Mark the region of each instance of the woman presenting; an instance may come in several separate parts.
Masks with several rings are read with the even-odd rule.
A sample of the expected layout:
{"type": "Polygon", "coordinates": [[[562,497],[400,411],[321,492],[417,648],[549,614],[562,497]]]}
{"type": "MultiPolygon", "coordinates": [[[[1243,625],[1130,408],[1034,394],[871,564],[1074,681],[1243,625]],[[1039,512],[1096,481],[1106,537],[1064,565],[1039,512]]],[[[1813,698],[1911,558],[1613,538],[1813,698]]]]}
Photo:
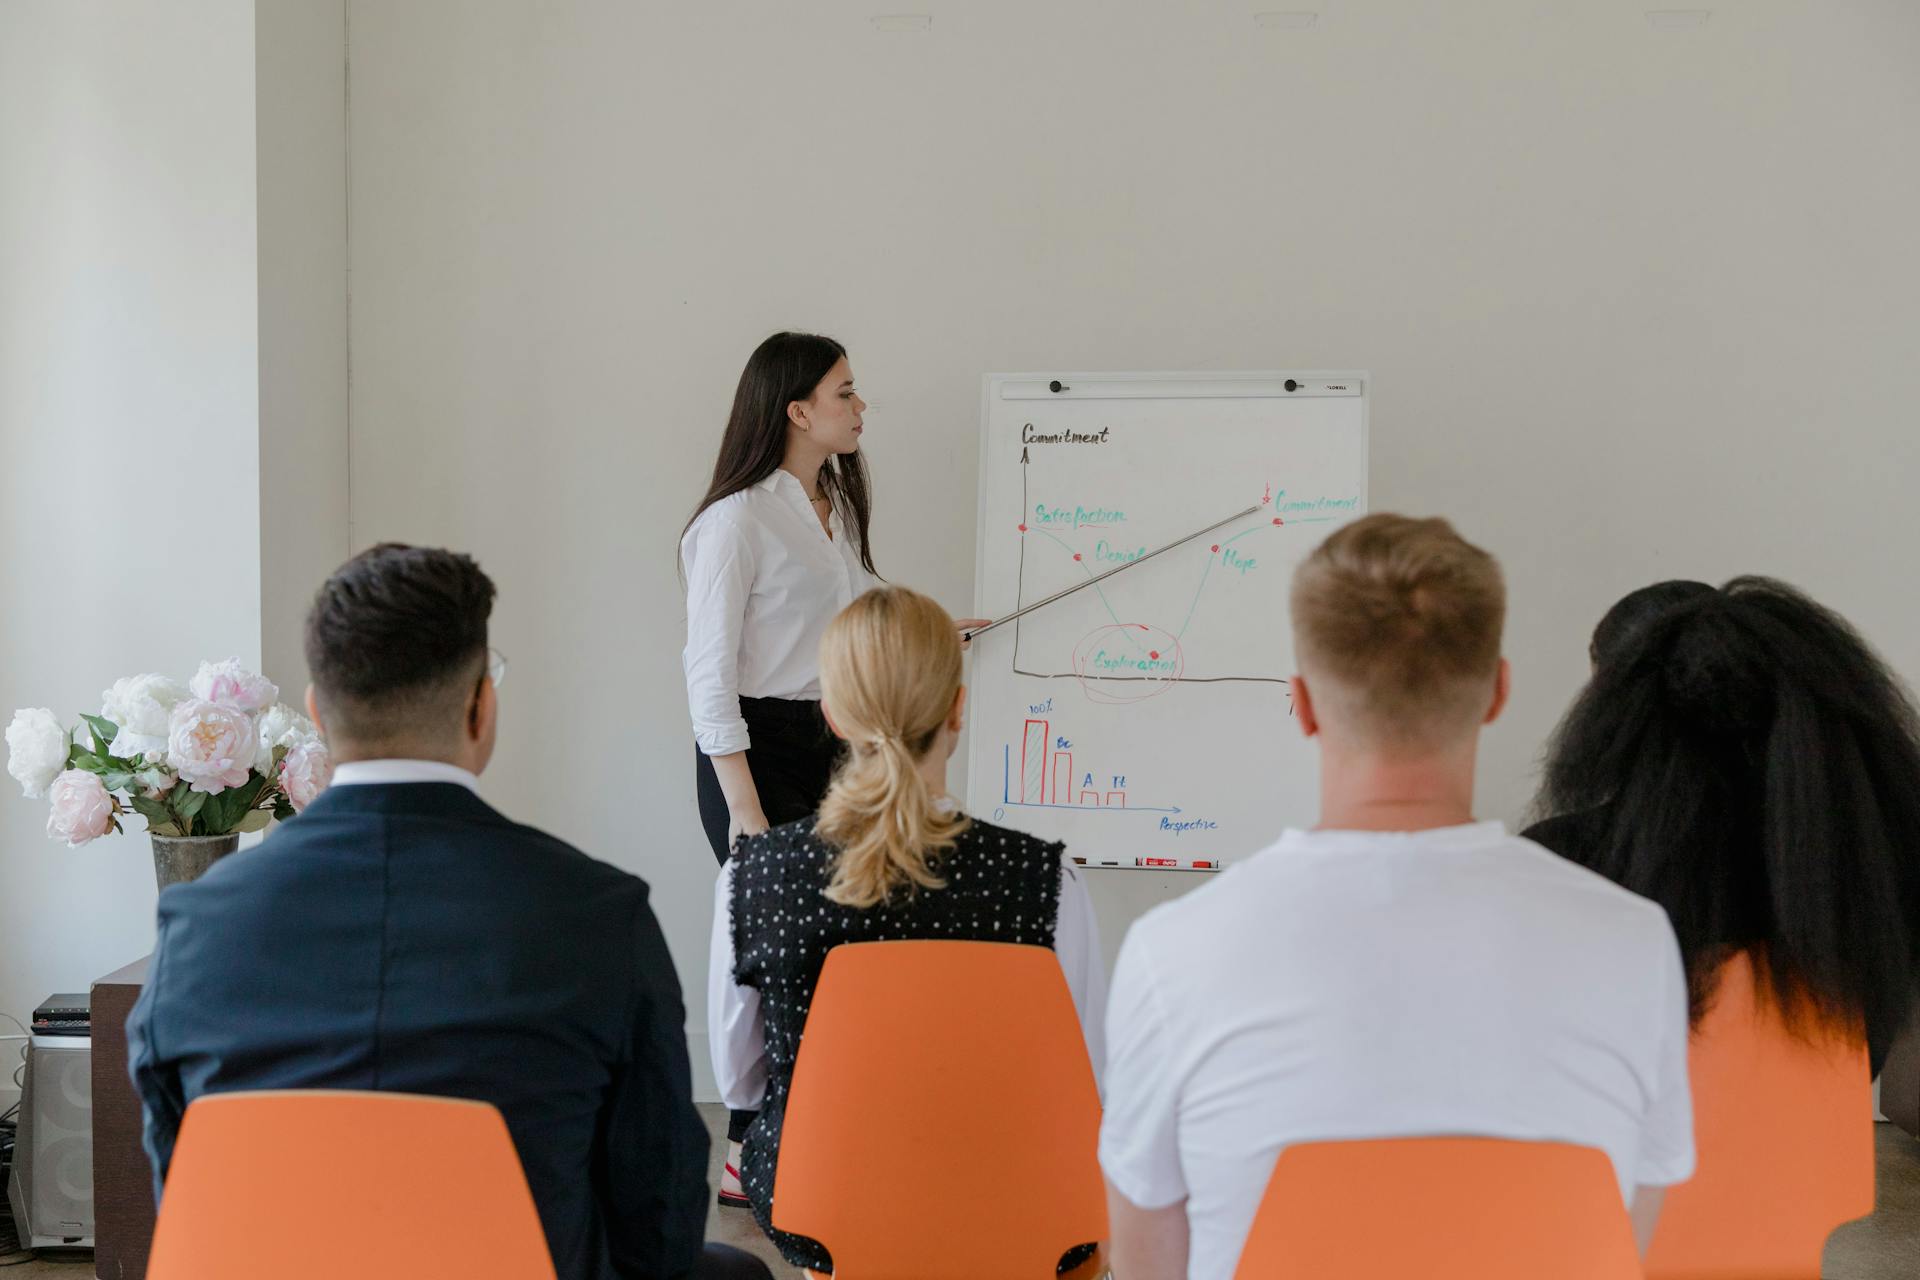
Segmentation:
{"type": "MultiPolygon", "coordinates": [[[[724,863],[735,841],[813,815],[826,792],[839,747],[820,712],[819,643],[827,625],[840,610],[878,582],[869,545],[870,493],[860,442],[865,404],[856,393],[846,350],[830,337],[782,332],[756,348],[741,376],[708,491],[683,532],[680,557],[688,589],[688,638],[683,658],[696,743],[696,786],[701,820],[716,859],[724,863]]],[[[744,1111],[731,1117],[729,1159],[718,1198],[723,1205],[745,1206],[737,1181],[738,1144],[754,1114],[744,1111]]]]}

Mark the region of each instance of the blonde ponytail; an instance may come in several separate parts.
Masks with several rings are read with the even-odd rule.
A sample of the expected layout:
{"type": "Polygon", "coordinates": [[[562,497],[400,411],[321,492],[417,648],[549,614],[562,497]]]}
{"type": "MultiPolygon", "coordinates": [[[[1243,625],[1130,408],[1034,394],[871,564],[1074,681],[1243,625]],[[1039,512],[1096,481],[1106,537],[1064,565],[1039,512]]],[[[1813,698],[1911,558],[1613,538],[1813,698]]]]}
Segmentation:
{"type": "Polygon", "coordinates": [[[883,587],[862,595],[830,624],[821,643],[822,695],[837,728],[848,741],[849,752],[820,807],[815,831],[837,851],[826,896],[833,902],[860,909],[879,905],[898,893],[945,887],[932,865],[969,824],[964,815],[941,809],[917,766],[937,740],[960,688],[961,652],[952,620],[936,602],[904,588],[883,587]]]}

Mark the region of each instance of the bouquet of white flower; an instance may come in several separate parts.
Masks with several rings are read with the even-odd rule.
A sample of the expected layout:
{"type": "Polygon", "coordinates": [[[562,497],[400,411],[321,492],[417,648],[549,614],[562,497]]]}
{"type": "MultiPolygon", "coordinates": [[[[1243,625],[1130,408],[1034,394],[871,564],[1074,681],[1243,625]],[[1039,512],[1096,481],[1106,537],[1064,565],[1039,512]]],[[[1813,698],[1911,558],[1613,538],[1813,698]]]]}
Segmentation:
{"type": "Polygon", "coordinates": [[[85,735],[64,725],[49,709],[19,709],[6,731],[9,774],[21,784],[26,797],[51,799],[48,835],[77,847],[120,827],[121,816],[134,812],[145,818],[151,835],[171,838],[221,836],[261,830],[275,817],[286,819],[309,803],[331,780],[331,761],[312,721],[278,701],[275,685],[231,660],[203,664],[186,688],[161,675],[144,674],[119,680],[104,694],[101,714],[83,716],[85,735]]]}

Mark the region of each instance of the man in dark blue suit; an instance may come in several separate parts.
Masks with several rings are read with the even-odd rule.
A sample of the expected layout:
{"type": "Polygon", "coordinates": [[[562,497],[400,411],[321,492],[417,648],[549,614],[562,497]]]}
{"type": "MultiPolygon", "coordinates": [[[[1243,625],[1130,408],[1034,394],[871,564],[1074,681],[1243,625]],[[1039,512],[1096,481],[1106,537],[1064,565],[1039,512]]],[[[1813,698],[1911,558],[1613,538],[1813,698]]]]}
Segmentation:
{"type": "Polygon", "coordinates": [[[486,643],[495,587],[467,555],[387,544],[356,556],[321,587],[307,621],[308,704],[338,763],[332,786],[260,846],[224,859],[196,883],[169,888],[159,900],[159,939],[145,990],[127,1025],[134,1080],[144,1101],[146,1145],[160,1186],[186,1106],[201,1093],[282,1088],[387,1090],[485,1100],[499,1108],[513,1137],[562,1280],[670,1277],[767,1277],[762,1264],[725,1246],[703,1246],[708,1135],[691,1101],[681,988],[642,881],[497,813],[476,794],[476,778],[494,751],[500,663],[486,643]]]}

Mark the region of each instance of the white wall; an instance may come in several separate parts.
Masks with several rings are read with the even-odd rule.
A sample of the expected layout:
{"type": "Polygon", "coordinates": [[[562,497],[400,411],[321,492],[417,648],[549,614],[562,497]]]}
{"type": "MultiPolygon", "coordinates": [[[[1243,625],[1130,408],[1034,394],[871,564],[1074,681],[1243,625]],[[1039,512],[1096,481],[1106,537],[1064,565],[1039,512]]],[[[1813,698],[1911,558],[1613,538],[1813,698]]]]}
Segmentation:
{"type": "MultiPolygon", "coordinates": [[[[20,706],[50,706],[64,718],[98,710],[101,692],[118,676],[154,669],[188,677],[203,656],[259,660],[260,592],[253,5],[245,0],[206,0],[160,5],[7,0],[0,10],[0,602],[0,715],[20,706]]],[[[145,836],[111,837],[71,852],[45,838],[45,802],[24,800],[8,778],[0,803],[0,1008],[23,1020],[46,994],[75,990],[150,949],[155,888],[145,836]]]]}
{"type": "Polygon", "coordinates": [[[1516,704],[1486,746],[1482,810],[1513,819],[1527,802],[1538,745],[1582,677],[1587,629],[1617,594],[1657,577],[1768,571],[1800,583],[1853,618],[1909,678],[1920,676],[1920,603],[1899,570],[1920,526],[1912,513],[1920,319],[1920,8],[1901,2],[1721,4],[1703,31],[1655,31],[1640,4],[1320,2],[1314,31],[1256,31],[1249,4],[930,2],[930,35],[878,35],[867,17],[900,5],[356,3],[351,14],[354,539],[400,537],[472,548],[500,582],[496,640],[514,661],[492,798],[651,881],[699,1025],[711,868],[693,805],[673,544],[709,468],[735,376],[750,347],[776,326],[814,327],[847,340],[867,399],[880,568],[959,607],[971,598],[979,374],[1006,369],[1368,367],[1374,375],[1373,490],[1377,508],[1444,512],[1504,559],[1512,586],[1516,704]]]}
{"type": "Polygon", "coordinates": [[[256,12],[259,262],[259,402],[262,661],[288,702],[299,705],[307,679],[302,639],[305,615],[317,586],[349,555],[346,158],[347,154],[346,0],[258,0],[256,12]]]}

